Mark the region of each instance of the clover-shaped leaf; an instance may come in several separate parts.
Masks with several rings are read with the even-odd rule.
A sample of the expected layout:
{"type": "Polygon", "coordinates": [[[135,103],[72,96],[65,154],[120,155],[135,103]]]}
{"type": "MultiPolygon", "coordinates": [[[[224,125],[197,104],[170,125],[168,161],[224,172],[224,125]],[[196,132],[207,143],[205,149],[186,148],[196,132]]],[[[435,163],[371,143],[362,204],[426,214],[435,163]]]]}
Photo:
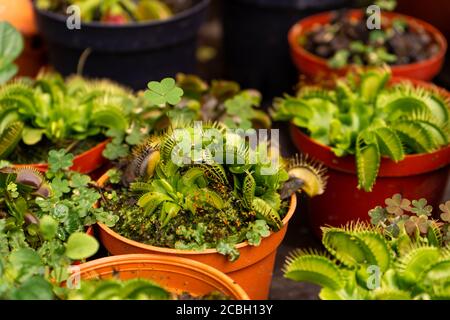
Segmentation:
{"type": "Polygon", "coordinates": [[[378,206],[373,209],[370,210],[369,213],[368,213],[371,218],[371,223],[375,225],[383,221],[387,218],[386,211],[385,209],[380,206],[378,206]]]}
{"type": "Polygon", "coordinates": [[[62,169],[66,169],[72,166],[73,161],[74,157],[71,153],[67,153],[65,149],[61,149],[59,150],[52,150],[50,151],[48,156],[49,170],[54,173],[55,173],[62,169]]]}
{"type": "Polygon", "coordinates": [[[426,216],[430,216],[433,209],[431,205],[427,205],[427,200],[423,198],[420,198],[422,199],[412,201],[413,208],[411,208],[411,212],[415,213],[418,216],[422,216],[422,215],[426,216]]]}
{"type": "Polygon", "coordinates": [[[426,234],[428,232],[428,228],[429,224],[428,217],[425,215],[422,215],[418,216],[411,216],[405,223],[405,228],[406,232],[410,235],[414,235],[416,230],[420,230],[418,231],[422,234],[426,234]]]}
{"type": "Polygon", "coordinates": [[[439,204],[441,205],[439,207],[442,212],[440,216],[442,220],[446,222],[450,222],[450,199],[443,204],[439,204]]]}
{"type": "Polygon", "coordinates": [[[174,78],[166,78],[161,81],[162,82],[152,81],[148,83],[148,89],[144,94],[146,98],[153,105],[163,105],[167,103],[171,105],[175,105],[179,103],[184,92],[181,88],[177,87],[174,78]]]}
{"type": "Polygon", "coordinates": [[[65,179],[61,179],[60,177],[56,177],[52,180],[51,185],[51,186],[55,196],[57,197],[61,197],[63,193],[67,193],[70,192],[69,183],[69,181],[65,179]]]}
{"type": "Polygon", "coordinates": [[[86,187],[91,180],[89,176],[78,173],[74,173],[72,177],[71,176],[70,186],[73,188],[79,188],[86,187]]]}
{"type": "Polygon", "coordinates": [[[407,199],[402,199],[402,197],[400,194],[396,194],[391,198],[389,198],[385,200],[386,205],[387,205],[386,209],[388,213],[395,214],[396,216],[400,216],[403,215],[404,211],[411,211],[411,206],[410,208],[411,201],[407,199]]]}

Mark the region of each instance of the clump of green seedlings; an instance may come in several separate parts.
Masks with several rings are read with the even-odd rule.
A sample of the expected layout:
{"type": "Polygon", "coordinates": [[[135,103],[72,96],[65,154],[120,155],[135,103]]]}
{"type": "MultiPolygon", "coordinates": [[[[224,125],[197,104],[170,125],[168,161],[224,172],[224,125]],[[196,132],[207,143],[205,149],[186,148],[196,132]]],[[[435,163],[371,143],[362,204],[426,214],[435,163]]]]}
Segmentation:
{"type": "Polygon", "coordinates": [[[301,86],[296,96],[287,96],[275,99],[273,114],[274,120],[290,121],[313,139],[321,144],[330,146],[336,156],[341,157],[348,155],[355,155],[359,183],[357,187],[368,191],[372,190],[380,167],[381,157],[387,157],[396,162],[402,161],[407,154],[430,153],[448,145],[449,137],[449,111],[450,101],[446,91],[416,86],[406,81],[388,86],[391,73],[386,69],[374,69],[357,74],[349,73],[346,78],[338,79],[332,88],[310,85],[301,86]]]}
{"type": "Polygon", "coordinates": [[[339,300],[344,299],[418,299],[422,300],[437,299],[450,299],[450,249],[449,245],[450,201],[440,205],[440,219],[430,219],[433,208],[423,199],[410,201],[397,194],[386,200],[386,207],[379,206],[369,212],[372,223],[353,222],[341,228],[322,227],[323,235],[322,242],[327,252],[322,252],[314,250],[300,250],[292,254],[287,260],[284,270],[286,277],[297,281],[307,281],[318,285],[322,288],[319,295],[321,299],[339,300]]]}
{"type": "Polygon", "coordinates": [[[112,139],[103,154],[107,159],[115,159],[128,154],[130,145],[138,144],[149,128],[141,122],[138,113],[140,108],[138,99],[127,89],[106,80],[87,80],[77,76],[71,77],[65,81],[59,74],[44,72],[38,75],[36,80],[20,79],[4,85],[0,88],[0,159],[6,159],[16,163],[39,163],[44,161],[49,150],[63,148],[69,152],[78,154],[109,138],[112,139]]]}
{"type": "Polygon", "coordinates": [[[276,151],[267,152],[268,144],[262,143],[252,150],[247,140],[237,133],[230,133],[224,125],[212,123],[204,125],[200,128],[193,125],[184,125],[180,128],[171,128],[161,135],[150,137],[147,142],[136,148],[121,170],[114,169],[108,172],[110,182],[104,186],[104,192],[101,204],[105,211],[118,214],[119,218],[114,230],[123,236],[144,243],[156,246],[188,250],[201,250],[213,248],[235,261],[239,256],[239,252],[234,245],[246,240],[251,245],[259,245],[262,239],[283,226],[282,220],[288,209],[290,196],[297,191],[303,191],[311,197],[323,193],[325,188],[324,169],[301,156],[289,161],[274,162],[276,151]],[[193,145],[184,143],[186,137],[194,138],[195,134],[202,138],[193,145]],[[215,131],[217,135],[213,138],[206,133],[210,129],[215,131]],[[226,156],[232,156],[233,161],[226,161],[226,156]],[[251,154],[255,155],[255,161],[250,161],[251,154]],[[217,149],[218,141],[224,141],[217,149]],[[181,146],[187,146],[188,150],[182,150],[181,146]],[[273,171],[266,172],[271,166],[273,171]]]}
{"type": "Polygon", "coordinates": [[[97,253],[99,245],[95,239],[85,233],[88,226],[101,222],[113,227],[118,218],[92,205],[101,197],[90,177],[67,169],[72,165],[73,155],[67,154],[64,150],[54,151],[49,154],[49,169],[45,176],[31,167],[20,168],[4,167],[0,170],[0,299],[53,299],[61,294],[59,285],[69,278],[69,267],[75,260],[83,260],[97,253]]]}

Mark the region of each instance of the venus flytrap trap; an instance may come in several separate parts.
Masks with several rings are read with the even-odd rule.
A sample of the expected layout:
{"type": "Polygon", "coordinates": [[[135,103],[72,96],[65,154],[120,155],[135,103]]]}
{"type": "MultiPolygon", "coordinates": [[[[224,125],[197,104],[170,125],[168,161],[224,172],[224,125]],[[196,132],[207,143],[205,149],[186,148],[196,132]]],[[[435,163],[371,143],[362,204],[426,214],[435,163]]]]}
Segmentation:
{"type": "Polygon", "coordinates": [[[448,233],[449,228],[448,209],[449,201],[441,205],[441,221],[429,218],[432,209],[424,199],[410,201],[397,194],[390,199],[386,199],[386,208],[379,206],[369,212],[372,224],[357,222],[352,222],[342,228],[322,227],[323,235],[322,242],[327,252],[320,252],[312,250],[301,250],[293,253],[287,260],[284,270],[286,277],[296,281],[307,281],[321,286],[320,298],[336,300],[347,299],[449,299],[450,269],[448,233]]]}
{"type": "Polygon", "coordinates": [[[302,86],[295,97],[288,96],[274,100],[273,118],[277,120],[288,121],[299,127],[314,140],[330,147],[336,156],[354,155],[356,160],[359,188],[371,191],[375,183],[382,157],[387,157],[396,162],[403,160],[406,155],[432,152],[448,145],[449,135],[449,101],[436,90],[431,89],[417,88],[406,82],[387,86],[390,76],[389,70],[375,69],[360,73],[359,75],[349,74],[346,79],[337,80],[333,89],[322,88],[315,86],[302,86]]]}

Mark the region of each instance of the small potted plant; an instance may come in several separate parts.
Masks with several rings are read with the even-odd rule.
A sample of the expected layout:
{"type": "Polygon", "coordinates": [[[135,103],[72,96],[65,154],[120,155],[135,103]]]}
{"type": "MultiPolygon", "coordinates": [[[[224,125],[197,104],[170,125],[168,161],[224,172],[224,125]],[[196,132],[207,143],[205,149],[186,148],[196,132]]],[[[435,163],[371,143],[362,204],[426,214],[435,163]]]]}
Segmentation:
{"type": "MultiPolygon", "coordinates": [[[[119,220],[114,229],[99,223],[99,238],[111,254],[152,253],[191,258],[217,268],[227,274],[243,287],[252,299],[267,299],[276,251],[283,238],[289,221],[295,210],[296,202],[295,191],[302,190],[312,197],[324,191],[325,185],[322,166],[312,164],[304,158],[297,158],[286,162],[280,161],[274,145],[267,153],[267,144],[261,141],[256,146],[249,142],[237,131],[232,131],[223,124],[207,122],[181,122],[177,125],[173,124],[164,132],[152,136],[143,144],[135,148],[130,156],[100,178],[98,184],[104,192],[99,204],[104,210],[116,214],[119,220]]],[[[169,90],[162,92],[158,87],[168,85],[167,80],[160,83],[150,83],[146,96],[156,104],[176,104],[182,100],[183,91],[176,90],[173,80],[169,90]]]]}
{"type": "Polygon", "coordinates": [[[248,296],[241,287],[225,274],[205,264],[189,259],[159,255],[141,254],[129,254],[109,257],[93,260],[75,267],[68,281],[72,289],[67,291],[65,299],[76,300],[110,300],[114,299],[127,300],[133,299],[170,300],[226,300],[230,299],[241,300],[249,300],[248,296]],[[77,278],[81,278],[81,282],[77,282],[77,278]],[[77,284],[79,289],[73,289],[77,284]]]}
{"type": "MultiPolygon", "coordinates": [[[[383,11],[381,15],[381,28],[369,29],[366,24],[376,12],[368,10],[357,9],[348,11],[344,10],[337,12],[327,12],[312,16],[300,21],[292,27],[289,33],[289,42],[293,60],[300,72],[310,77],[326,77],[333,74],[342,75],[346,73],[350,66],[379,66],[385,64],[390,65],[394,76],[400,76],[423,80],[431,80],[441,69],[447,47],[446,39],[436,28],[421,20],[395,13],[383,11]]],[[[376,4],[381,8],[392,10],[395,6],[395,1],[377,1],[376,4]]]]}
{"type": "Polygon", "coordinates": [[[430,218],[433,209],[424,198],[411,201],[398,194],[386,200],[386,207],[378,206],[369,212],[373,226],[367,223],[353,222],[341,228],[324,227],[322,242],[327,252],[321,253],[311,250],[301,250],[294,253],[288,258],[284,269],[285,277],[297,281],[306,281],[319,285],[321,289],[319,297],[326,300],[410,300],[450,299],[450,292],[448,286],[450,279],[449,241],[450,237],[450,200],[440,205],[441,212],[439,220],[430,218]]]}
{"type": "Polygon", "coordinates": [[[196,61],[196,35],[205,15],[209,0],[186,0],[182,1],[148,0],[82,1],[78,0],[62,1],[39,0],[34,2],[35,13],[39,30],[46,41],[48,47],[50,63],[65,76],[82,70],[84,76],[107,78],[120,82],[135,89],[141,89],[145,87],[148,78],[159,79],[169,76],[173,76],[178,72],[194,72],[196,61]],[[81,23],[77,26],[70,27],[74,21],[81,23]]]}
{"type": "Polygon", "coordinates": [[[448,144],[449,92],[427,83],[396,78],[390,79],[390,71],[382,69],[374,69],[358,74],[350,73],[346,79],[339,79],[331,83],[329,87],[302,85],[295,97],[275,99],[273,117],[278,120],[289,120],[291,136],[297,148],[324,163],[329,169],[329,184],[325,194],[312,200],[312,208],[310,218],[314,230],[320,235],[320,227],[324,225],[340,226],[349,221],[367,218],[365,213],[391,194],[400,192],[403,196],[411,198],[426,197],[434,207],[441,201],[448,178],[448,166],[450,162],[450,148],[448,144]]]}
{"type": "Polygon", "coordinates": [[[93,206],[100,196],[89,177],[67,169],[72,165],[73,156],[64,152],[52,150],[49,156],[49,169],[45,176],[31,167],[21,168],[5,167],[0,170],[0,231],[0,297],[4,299],[51,299],[59,294],[59,285],[69,278],[69,267],[76,262],[90,257],[97,252],[99,245],[95,238],[87,233],[89,227],[98,221],[113,226],[117,218],[93,206]]]}
{"type": "Polygon", "coordinates": [[[114,159],[128,153],[128,145],[138,143],[149,127],[139,121],[139,115],[136,110],[139,106],[139,99],[129,90],[106,80],[86,80],[77,76],[73,76],[65,81],[59,74],[43,72],[34,80],[23,79],[8,83],[1,87],[0,98],[0,159],[19,165],[32,166],[40,170],[46,170],[47,166],[45,162],[47,153],[51,149],[64,148],[75,155],[73,170],[88,173],[93,171],[105,163],[106,159],[114,159]]]}

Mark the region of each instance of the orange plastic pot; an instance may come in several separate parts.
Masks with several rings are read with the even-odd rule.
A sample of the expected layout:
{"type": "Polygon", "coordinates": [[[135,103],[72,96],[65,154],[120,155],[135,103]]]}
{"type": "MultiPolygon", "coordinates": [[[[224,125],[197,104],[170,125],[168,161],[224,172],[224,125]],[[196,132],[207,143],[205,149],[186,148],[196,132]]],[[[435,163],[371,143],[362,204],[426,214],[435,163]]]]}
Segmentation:
{"type": "MultiPolygon", "coordinates": [[[[290,124],[290,131],[291,137],[297,149],[324,163],[329,168],[327,173],[329,177],[325,193],[312,199],[310,204],[309,219],[311,226],[317,236],[321,237],[320,227],[325,225],[340,226],[350,221],[360,220],[369,221],[368,211],[379,205],[384,205],[386,199],[397,193],[411,200],[424,198],[436,209],[444,195],[449,175],[450,163],[450,145],[433,152],[424,154],[406,155],[404,160],[396,163],[388,158],[382,157],[377,179],[372,192],[367,192],[357,189],[358,181],[356,171],[356,164],[354,156],[336,157],[329,146],[318,143],[305,134],[296,125],[290,124]]],[[[434,88],[450,98],[450,93],[433,85],[416,80],[409,80],[416,86],[428,88],[434,88]]],[[[392,83],[406,80],[399,78],[393,78],[392,83]]]]}
{"type": "MultiPolygon", "coordinates": [[[[94,147],[74,157],[73,166],[69,169],[79,172],[83,174],[88,174],[94,171],[100,167],[108,161],[102,155],[103,151],[110,140],[105,141],[100,143],[94,147]]],[[[17,168],[28,167],[32,167],[44,173],[48,168],[48,163],[40,163],[38,164],[15,164],[14,167],[17,168]]]]}
{"type": "MultiPolygon", "coordinates": [[[[299,39],[306,36],[315,26],[330,23],[334,13],[332,11],[311,16],[301,20],[291,28],[288,34],[288,38],[292,59],[298,70],[302,73],[311,78],[326,78],[345,75],[351,66],[338,69],[334,69],[329,67],[326,60],[308,51],[299,44],[299,39]]],[[[435,55],[429,59],[414,63],[403,65],[395,65],[391,66],[392,72],[394,76],[406,77],[421,80],[431,80],[441,70],[447,48],[447,41],[440,31],[431,25],[421,20],[408,16],[390,12],[382,12],[382,21],[387,18],[388,22],[398,18],[405,20],[413,28],[424,28],[435,40],[440,47],[440,51],[435,55]]],[[[351,10],[349,16],[354,19],[362,19],[363,13],[361,10],[351,10]]]]}
{"type": "Polygon", "coordinates": [[[179,294],[186,292],[194,296],[199,296],[207,294],[213,291],[218,291],[236,300],[248,300],[249,298],[245,291],[228,276],[214,268],[205,264],[185,258],[145,254],[131,254],[127,255],[112,256],[91,261],[80,265],[76,267],[76,271],[71,276],[71,281],[78,277],[85,280],[94,279],[108,279],[114,277],[118,277],[123,280],[133,279],[138,278],[151,280],[159,284],[172,293],[179,294]]]}
{"type": "Polygon", "coordinates": [[[24,38],[24,49],[21,54],[15,62],[18,65],[19,69],[18,75],[32,77],[36,76],[42,66],[46,65],[46,52],[42,40],[39,38],[34,14],[32,4],[32,0],[0,0],[0,21],[6,21],[12,24],[17,30],[21,32],[24,38]]]}
{"type": "MultiPolygon", "coordinates": [[[[117,233],[110,228],[103,224],[98,224],[98,235],[102,244],[111,254],[116,255],[135,253],[145,253],[158,254],[175,257],[182,257],[187,258],[201,262],[213,267],[225,273],[237,282],[248,294],[251,299],[267,299],[269,294],[276,253],[278,247],[281,243],[286,233],[288,222],[294,213],[296,206],[296,197],[295,193],[291,198],[288,212],[283,220],[283,227],[277,232],[273,233],[268,237],[261,240],[260,246],[252,246],[245,242],[240,243],[235,247],[239,249],[240,256],[237,261],[231,262],[223,255],[218,253],[216,249],[208,249],[201,251],[180,250],[153,246],[137,242],[126,238],[117,233]]],[[[109,176],[103,175],[97,182],[100,186],[104,185],[109,176]]]]}

